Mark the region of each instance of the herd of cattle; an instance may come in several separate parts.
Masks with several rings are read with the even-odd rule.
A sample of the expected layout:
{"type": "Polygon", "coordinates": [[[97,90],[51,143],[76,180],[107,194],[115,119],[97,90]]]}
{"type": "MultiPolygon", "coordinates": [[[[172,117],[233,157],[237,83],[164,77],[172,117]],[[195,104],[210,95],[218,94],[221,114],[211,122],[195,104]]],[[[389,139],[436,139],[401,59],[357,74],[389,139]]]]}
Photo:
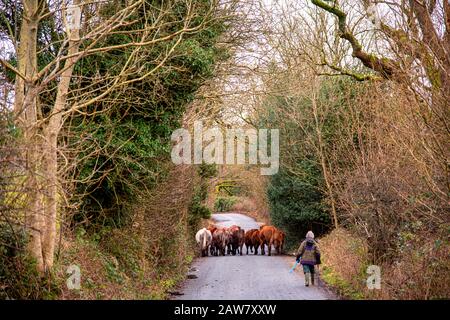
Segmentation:
{"type": "Polygon", "coordinates": [[[246,231],[239,226],[234,225],[230,227],[223,227],[209,226],[198,231],[195,238],[200,248],[201,256],[208,256],[208,252],[214,256],[231,254],[234,255],[238,254],[243,255],[243,246],[245,245],[247,254],[251,253],[258,254],[258,248],[262,249],[260,254],[265,255],[265,244],[268,248],[268,254],[270,257],[272,245],[275,247],[277,254],[282,253],[285,239],[285,233],[275,227],[264,225],[257,229],[253,229],[246,231]]]}

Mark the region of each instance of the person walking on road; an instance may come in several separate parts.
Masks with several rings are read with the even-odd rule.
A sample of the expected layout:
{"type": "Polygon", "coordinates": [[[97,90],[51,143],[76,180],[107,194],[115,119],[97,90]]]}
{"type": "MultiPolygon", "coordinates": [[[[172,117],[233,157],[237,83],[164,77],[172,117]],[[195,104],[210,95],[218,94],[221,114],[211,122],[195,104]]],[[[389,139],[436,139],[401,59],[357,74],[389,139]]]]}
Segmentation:
{"type": "Polygon", "coordinates": [[[320,255],[320,251],[317,243],[314,239],[314,235],[312,231],[308,231],[306,235],[306,239],[302,242],[297,252],[296,261],[302,263],[303,269],[305,276],[305,286],[309,286],[309,284],[314,285],[315,264],[321,264],[320,255]]]}

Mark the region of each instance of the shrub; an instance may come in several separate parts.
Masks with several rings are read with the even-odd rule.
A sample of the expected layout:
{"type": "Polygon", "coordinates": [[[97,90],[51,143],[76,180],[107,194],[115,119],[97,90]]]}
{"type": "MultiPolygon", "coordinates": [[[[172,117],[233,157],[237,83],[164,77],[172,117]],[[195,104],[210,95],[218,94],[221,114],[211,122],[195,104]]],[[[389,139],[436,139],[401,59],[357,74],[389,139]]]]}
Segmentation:
{"type": "Polygon", "coordinates": [[[27,242],[27,235],[24,228],[17,228],[1,222],[0,227],[0,299],[35,299],[50,298],[55,295],[56,289],[51,282],[51,278],[41,278],[36,270],[35,261],[26,254],[25,249],[27,242]]]}
{"type": "Polygon", "coordinates": [[[192,200],[189,206],[189,218],[188,222],[193,229],[196,229],[201,219],[209,219],[211,216],[211,211],[204,203],[208,196],[208,179],[212,177],[217,174],[217,170],[215,165],[201,164],[197,169],[199,183],[194,190],[192,200]]]}
{"type": "Polygon", "coordinates": [[[214,208],[215,211],[220,212],[225,212],[230,211],[232,207],[237,201],[236,197],[217,197],[215,201],[214,208]]]}
{"type": "Polygon", "coordinates": [[[335,288],[339,294],[352,299],[449,299],[450,286],[448,258],[449,244],[448,240],[440,241],[448,231],[444,227],[425,241],[422,235],[408,235],[407,239],[400,240],[407,242],[393,263],[383,262],[379,264],[381,271],[381,290],[368,290],[366,281],[369,276],[366,272],[368,266],[374,264],[371,259],[369,242],[353,233],[341,228],[336,229],[318,241],[322,254],[322,279],[335,288]]]}
{"type": "Polygon", "coordinates": [[[330,220],[330,216],[323,203],[324,195],[321,191],[322,180],[320,171],[312,161],[305,160],[299,165],[305,174],[301,177],[297,177],[282,169],[279,173],[273,176],[270,181],[268,188],[268,197],[272,222],[286,232],[286,244],[288,248],[295,246],[302,240],[308,230],[313,230],[316,234],[320,234],[327,230],[330,220]]]}

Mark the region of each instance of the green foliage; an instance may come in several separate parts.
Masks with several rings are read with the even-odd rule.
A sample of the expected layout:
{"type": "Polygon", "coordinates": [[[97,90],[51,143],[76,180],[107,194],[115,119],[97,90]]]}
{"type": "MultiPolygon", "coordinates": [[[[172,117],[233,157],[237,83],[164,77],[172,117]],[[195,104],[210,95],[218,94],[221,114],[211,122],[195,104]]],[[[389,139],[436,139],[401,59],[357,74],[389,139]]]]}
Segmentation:
{"type": "Polygon", "coordinates": [[[218,171],[217,170],[217,166],[214,164],[209,164],[203,163],[199,166],[198,171],[198,172],[201,178],[208,179],[206,178],[211,178],[217,175],[218,171]]]}
{"type": "Polygon", "coordinates": [[[201,218],[202,219],[209,219],[211,216],[211,210],[206,206],[199,203],[198,201],[194,200],[189,208],[189,214],[190,212],[189,220],[189,224],[192,225],[197,225],[201,218]]]}
{"type": "Polygon", "coordinates": [[[233,205],[236,204],[237,200],[237,198],[233,196],[229,197],[217,197],[215,201],[214,208],[215,211],[220,212],[225,212],[230,211],[233,205]]]}
{"type": "MultiPolygon", "coordinates": [[[[323,281],[334,288],[338,292],[340,296],[353,300],[361,300],[365,298],[363,292],[359,291],[350,283],[346,281],[335,272],[331,268],[327,266],[323,266],[321,269],[321,277],[323,281]]],[[[361,280],[362,282],[366,279],[362,276],[361,280]]]]}
{"type": "Polygon", "coordinates": [[[203,204],[207,197],[207,186],[205,182],[202,182],[194,191],[193,197],[188,209],[189,213],[189,224],[194,228],[196,228],[198,224],[201,219],[207,219],[211,217],[211,210],[203,204]]]}
{"type": "Polygon", "coordinates": [[[93,184],[78,184],[78,194],[90,194],[82,199],[82,209],[74,217],[75,221],[85,221],[102,226],[109,225],[119,227],[127,224],[130,220],[129,210],[127,204],[131,202],[140,191],[144,191],[154,187],[159,179],[164,178],[165,168],[162,156],[169,154],[169,144],[161,142],[159,135],[162,129],[150,122],[146,122],[144,118],[136,118],[126,122],[104,116],[99,119],[101,126],[94,122],[79,127],[80,135],[87,135],[92,138],[86,141],[93,141],[97,143],[85,147],[78,157],[85,159],[79,170],[79,179],[88,179],[91,175],[97,182],[93,184]],[[100,145],[101,149],[95,158],[87,155],[100,145]]]}
{"type": "MultiPolygon", "coordinates": [[[[318,145],[317,125],[320,126],[323,156],[327,157],[330,151],[336,152],[336,146],[342,138],[343,121],[349,121],[343,118],[343,111],[348,107],[348,99],[352,97],[356,90],[351,82],[345,79],[323,81],[319,89],[315,106],[319,123],[315,119],[312,102],[308,95],[276,96],[267,96],[265,103],[265,112],[258,120],[261,126],[268,127],[280,128],[280,151],[282,160],[279,173],[271,177],[267,190],[271,217],[274,224],[287,231],[287,246],[297,245],[305,235],[307,231],[311,229],[318,235],[328,230],[331,221],[330,216],[330,210],[325,192],[326,188],[323,176],[318,145]],[[291,111],[303,116],[296,118],[291,116],[291,111]]],[[[274,85],[283,88],[283,79],[274,85]]]]}
{"type": "MultiPolygon", "coordinates": [[[[159,25],[157,37],[169,36],[187,27],[195,28],[207,20],[206,24],[194,32],[184,34],[180,43],[178,35],[139,49],[141,63],[132,78],[144,77],[141,81],[113,90],[101,100],[82,110],[86,114],[75,116],[67,122],[63,132],[70,132],[69,136],[64,138],[64,144],[74,151],[77,163],[75,177],[78,182],[73,202],[80,205],[71,222],[78,224],[82,223],[98,232],[104,226],[123,226],[129,223],[131,213],[128,204],[136,200],[138,194],[149,191],[165,179],[168,170],[166,165],[170,161],[171,133],[182,125],[180,121],[187,105],[194,99],[195,93],[205,80],[213,75],[214,65],[219,61],[227,58],[227,51],[216,47],[218,39],[226,29],[226,23],[219,17],[208,16],[216,4],[208,0],[197,0],[190,3],[195,9],[195,15],[186,27],[185,20],[189,10],[186,1],[169,2],[148,0],[142,1],[124,25],[101,39],[84,39],[80,44],[80,50],[93,45],[97,48],[136,42],[143,29],[154,23],[159,25]],[[174,52],[161,66],[161,58],[174,47],[174,52]],[[149,76],[142,77],[157,66],[159,68],[149,76]]],[[[76,91],[78,95],[90,91],[84,98],[93,98],[111,85],[111,78],[120,74],[134,51],[131,45],[113,50],[101,51],[81,58],[75,66],[72,87],[69,93],[69,99],[75,99],[70,92],[76,91]]],[[[51,14],[39,23],[38,34],[38,65],[40,70],[54,58],[60,48],[61,30],[55,27],[51,14]]],[[[0,33],[9,34],[9,28],[19,30],[24,7],[19,3],[8,5],[9,0],[5,2],[5,11],[0,16],[0,33]]],[[[43,116],[49,113],[56,97],[56,81],[52,81],[39,96],[43,116]]],[[[127,4],[123,2],[110,2],[99,6],[98,18],[106,20],[127,4]]],[[[11,55],[8,60],[13,66],[17,66],[17,57],[11,55]]],[[[10,73],[6,75],[10,81],[14,81],[14,75],[10,73]]]]}
{"type": "Polygon", "coordinates": [[[294,246],[305,236],[307,231],[311,229],[317,233],[323,232],[330,221],[330,216],[326,208],[323,204],[324,194],[320,191],[323,183],[321,172],[314,161],[304,159],[299,165],[304,173],[301,177],[297,177],[283,169],[271,178],[267,189],[271,218],[274,224],[286,231],[287,235],[287,247],[294,246]]]}
{"type": "Polygon", "coordinates": [[[122,284],[124,281],[122,274],[119,272],[118,267],[111,262],[110,261],[106,261],[104,265],[109,280],[110,280],[119,284],[122,284]]]}
{"type": "Polygon", "coordinates": [[[216,185],[216,193],[220,195],[233,196],[237,196],[248,195],[248,189],[237,181],[233,180],[225,180],[220,182],[220,183],[216,185]]]}
{"type": "MultiPolygon", "coordinates": [[[[75,216],[73,222],[90,225],[96,232],[104,226],[124,226],[130,222],[132,213],[127,204],[132,203],[141,194],[150,191],[166,178],[170,161],[171,139],[172,132],[181,125],[180,121],[187,105],[194,99],[195,92],[213,73],[213,68],[217,61],[225,58],[224,51],[216,48],[217,39],[225,29],[224,23],[217,20],[198,32],[184,35],[173,54],[152,76],[131,84],[126,88],[126,92],[114,91],[109,94],[110,100],[118,99],[118,103],[113,102],[107,106],[100,102],[89,107],[89,111],[100,111],[108,108],[108,112],[86,117],[76,117],[72,122],[75,138],[69,142],[78,150],[84,150],[77,155],[79,160],[77,193],[82,197],[74,200],[82,204],[75,216]],[[125,93],[126,99],[121,98],[125,93]]],[[[119,74],[131,53],[128,48],[106,52],[102,52],[83,58],[76,66],[75,73],[86,78],[102,76],[113,76],[119,74]]],[[[134,77],[142,76],[154,68],[160,56],[169,51],[179,38],[174,38],[142,49],[142,68],[134,77]]],[[[186,4],[182,1],[174,3],[166,18],[170,22],[160,29],[162,34],[170,34],[184,27],[182,20],[186,13],[186,4]]],[[[190,207],[193,223],[200,217],[208,217],[208,210],[201,205],[202,200],[194,199],[190,207]]],[[[97,46],[103,46],[130,42],[129,35],[115,34],[106,37],[97,46]]],[[[199,23],[210,8],[209,1],[196,1],[197,10],[194,25],[199,23]]],[[[215,175],[216,170],[214,166],[202,165],[200,175],[207,176],[215,175]]],[[[144,16],[151,17],[147,13],[133,17],[140,21],[123,29],[144,27],[144,16]]],[[[200,187],[197,194],[204,193],[204,188],[200,187]]],[[[152,6],[165,5],[152,3],[152,6]]],[[[109,12],[106,7],[104,14],[109,12]]],[[[91,85],[86,81],[85,86],[91,85]]]]}
{"type": "Polygon", "coordinates": [[[198,185],[195,187],[192,199],[188,209],[189,215],[188,220],[189,224],[193,230],[197,228],[199,222],[203,219],[209,219],[211,216],[211,211],[208,207],[203,204],[207,198],[208,194],[208,179],[214,177],[217,173],[217,169],[215,165],[210,165],[204,163],[197,167],[197,172],[200,181],[198,185]]]}
{"type": "Polygon", "coordinates": [[[25,249],[27,242],[27,234],[23,228],[17,228],[4,223],[0,223],[0,299],[37,299],[50,298],[54,297],[56,290],[56,284],[51,282],[51,278],[41,278],[36,269],[35,261],[27,255],[25,249]]]}

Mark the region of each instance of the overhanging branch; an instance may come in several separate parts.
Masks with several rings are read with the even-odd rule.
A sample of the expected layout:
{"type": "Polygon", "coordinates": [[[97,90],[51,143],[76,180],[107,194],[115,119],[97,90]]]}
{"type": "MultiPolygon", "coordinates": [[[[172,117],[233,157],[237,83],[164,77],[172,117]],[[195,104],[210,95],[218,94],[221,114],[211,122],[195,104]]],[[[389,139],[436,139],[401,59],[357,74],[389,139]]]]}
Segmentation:
{"type": "MultiPolygon", "coordinates": [[[[367,74],[359,73],[337,66],[329,63],[325,61],[321,64],[320,65],[329,67],[331,69],[338,72],[338,75],[343,75],[349,76],[353,78],[358,81],[376,80],[380,80],[383,78],[373,74],[367,74]]],[[[337,74],[320,73],[322,74],[320,75],[337,75],[337,74]]]]}
{"type": "Polygon", "coordinates": [[[398,68],[398,64],[394,60],[387,58],[380,58],[373,54],[369,54],[363,50],[362,46],[353,34],[348,30],[346,22],[347,18],[347,14],[340,9],[336,4],[330,5],[321,0],[311,0],[313,4],[336,16],[338,19],[339,37],[348,41],[352,48],[352,56],[358,58],[363,64],[365,66],[379,73],[384,79],[391,79],[395,72],[398,68]]]}

